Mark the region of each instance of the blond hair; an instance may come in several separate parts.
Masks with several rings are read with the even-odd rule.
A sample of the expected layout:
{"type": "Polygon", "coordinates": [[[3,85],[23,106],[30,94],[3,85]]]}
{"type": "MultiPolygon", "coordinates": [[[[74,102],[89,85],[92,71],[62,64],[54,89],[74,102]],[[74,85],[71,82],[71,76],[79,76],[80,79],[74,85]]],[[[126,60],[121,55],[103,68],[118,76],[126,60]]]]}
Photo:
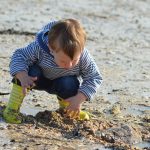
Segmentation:
{"type": "Polygon", "coordinates": [[[58,51],[61,49],[64,53],[72,59],[73,59],[76,53],[79,52],[81,53],[83,51],[86,39],[86,35],[85,31],[81,25],[77,20],[73,19],[67,19],[59,21],[50,29],[50,30],[48,34],[48,42],[50,46],[53,50],[58,51]],[[56,42],[60,43],[59,44],[59,47],[58,44],[56,42]]]}

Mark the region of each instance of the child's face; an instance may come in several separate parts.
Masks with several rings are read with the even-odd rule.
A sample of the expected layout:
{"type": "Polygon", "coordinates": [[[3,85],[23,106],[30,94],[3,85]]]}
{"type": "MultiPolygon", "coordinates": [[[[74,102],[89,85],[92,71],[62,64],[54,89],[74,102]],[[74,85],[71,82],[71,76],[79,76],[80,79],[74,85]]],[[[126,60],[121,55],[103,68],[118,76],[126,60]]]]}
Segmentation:
{"type": "MultiPolygon", "coordinates": [[[[54,57],[55,62],[58,66],[62,68],[69,69],[73,68],[74,66],[78,64],[80,57],[81,53],[77,53],[74,57],[72,61],[71,58],[65,54],[62,50],[57,51],[57,53],[54,49],[52,52],[54,57]]],[[[50,45],[49,48],[51,49],[50,45]]]]}
{"type": "Polygon", "coordinates": [[[54,51],[53,53],[55,61],[55,62],[59,67],[67,69],[73,68],[74,66],[78,64],[80,58],[80,54],[76,54],[73,59],[72,61],[71,58],[64,53],[64,52],[60,50],[61,51],[56,52],[54,51]]]}

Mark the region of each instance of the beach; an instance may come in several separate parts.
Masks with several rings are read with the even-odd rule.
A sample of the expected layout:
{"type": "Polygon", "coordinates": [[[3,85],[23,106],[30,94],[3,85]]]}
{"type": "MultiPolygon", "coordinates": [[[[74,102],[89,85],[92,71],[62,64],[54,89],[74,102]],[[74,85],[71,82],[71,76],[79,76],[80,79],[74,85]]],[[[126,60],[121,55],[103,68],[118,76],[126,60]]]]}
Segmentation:
{"type": "Polygon", "coordinates": [[[92,1],[86,0],[78,1],[80,0],[64,0],[60,1],[48,0],[30,0],[32,1],[18,0],[14,1],[8,0],[0,2],[0,93],[0,150],[12,149],[29,150],[35,149],[44,150],[50,149],[57,150],[80,150],[124,149],[132,149],[136,150],[141,149],[150,149],[150,49],[150,1],[146,0],[107,0],[96,0],[92,1]],[[9,65],[11,56],[16,49],[23,47],[34,40],[36,34],[44,25],[53,20],[58,20],[64,18],[74,18],[79,20],[85,28],[87,35],[86,47],[94,58],[103,77],[103,83],[92,101],[83,103],[82,109],[91,113],[91,121],[70,121],[66,120],[56,111],[59,106],[55,95],[51,95],[43,91],[32,90],[24,100],[20,111],[26,116],[24,122],[20,125],[6,124],[2,118],[3,107],[7,104],[12,86],[11,82],[12,78],[9,72],[9,65]],[[45,118],[49,114],[52,118],[45,118]]]}

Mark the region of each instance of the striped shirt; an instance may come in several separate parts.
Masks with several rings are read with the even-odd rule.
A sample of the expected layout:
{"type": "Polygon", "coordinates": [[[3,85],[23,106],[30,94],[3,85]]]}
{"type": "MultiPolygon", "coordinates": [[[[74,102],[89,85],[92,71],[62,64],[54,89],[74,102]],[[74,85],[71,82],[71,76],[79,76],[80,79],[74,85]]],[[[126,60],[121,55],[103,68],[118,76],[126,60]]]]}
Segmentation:
{"type": "Polygon", "coordinates": [[[87,49],[84,49],[80,57],[80,59],[77,65],[70,69],[67,69],[61,68],[55,63],[53,55],[50,52],[47,47],[48,43],[48,35],[46,34],[56,22],[57,21],[54,21],[49,23],[45,26],[38,32],[34,41],[27,46],[26,47],[17,49],[13,54],[10,64],[10,73],[13,77],[16,73],[23,71],[24,71],[28,72],[29,68],[29,66],[31,66],[36,63],[38,65],[39,65],[42,70],[44,76],[49,79],[52,80],[63,76],[76,75],[76,76],[81,78],[83,80],[82,81],[78,90],[87,96],[88,100],[90,100],[96,92],[102,81],[102,78],[98,69],[98,68],[93,59],[89,53],[87,49]],[[42,47],[41,44],[39,40],[39,38],[41,38],[43,45],[42,47]]]}

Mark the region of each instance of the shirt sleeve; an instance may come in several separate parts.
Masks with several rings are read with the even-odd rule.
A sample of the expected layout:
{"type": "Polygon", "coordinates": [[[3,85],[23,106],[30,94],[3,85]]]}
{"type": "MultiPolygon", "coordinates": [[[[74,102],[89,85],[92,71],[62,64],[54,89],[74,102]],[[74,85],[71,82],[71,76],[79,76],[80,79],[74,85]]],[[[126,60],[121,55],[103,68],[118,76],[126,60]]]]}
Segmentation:
{"type": "Polygon", "coordinates": [[[96,64],[91,56],[86,49],[85,49],[82,55],[81,54],[80,62],[81,60],[80,65],[80,73],[83,81],[80,86],[78,91],[82,92],[87,98],[87,100],[91,100],[95,93],[96,93],[102,82],[102,77],[96,64]]]}
{"type": "Polygon", "coordinates": [[[29,65],[30,66],[34,64],[32,63],[35,63],[39,58],[39,54],[40,48],[36,42],[37,41],[35,41],[31,43],[27,46],[23,48],[17,49],[13,54],[11,58],[10,65],[9,64],[10,70],[10,74],[13,76],[17,73],[21,71],[25,71],[28,72],[29,65]]]}

